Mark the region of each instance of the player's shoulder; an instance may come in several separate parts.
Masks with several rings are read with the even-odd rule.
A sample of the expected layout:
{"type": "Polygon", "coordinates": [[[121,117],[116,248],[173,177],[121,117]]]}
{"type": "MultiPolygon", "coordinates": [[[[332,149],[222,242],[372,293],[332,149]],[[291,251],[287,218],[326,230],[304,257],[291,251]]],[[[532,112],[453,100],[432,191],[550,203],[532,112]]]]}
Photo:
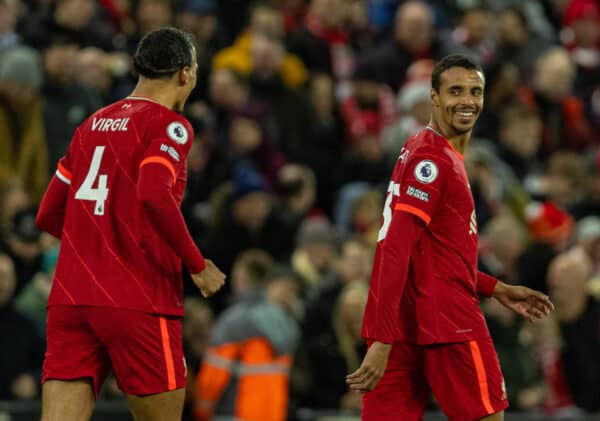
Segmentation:
{"type": "Polygon", "coordinates": [[[174,142],[179,145],[186,145],[189,141],[193,140],[194,132],[190,122],[182,115],[165,107],[160,106],[151,115],[147,115],[141,123],[149,125],[151,136],[156,137],[165,138],[174,142]]]}
{"type": "Polygon", "coordinates": [[[438,160],[446,164],[451,164],[447,151],[448,147],[447,142],[442,136],[428,127],[411,136],[407,141],[405,149],[409,151],[408,157],[408,161],[421,160],[428,158],[438,160]]]}

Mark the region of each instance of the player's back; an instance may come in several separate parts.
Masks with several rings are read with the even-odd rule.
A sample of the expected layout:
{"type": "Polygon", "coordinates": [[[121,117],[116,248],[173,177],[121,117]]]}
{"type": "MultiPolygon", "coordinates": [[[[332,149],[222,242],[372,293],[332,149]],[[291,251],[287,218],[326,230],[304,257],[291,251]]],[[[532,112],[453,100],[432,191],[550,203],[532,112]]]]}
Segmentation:
{"type": "Polygon", "coordinates": [[[187,140],[191,133],[189,123],[178,114],[148,99],[128,97],[98,111],[80,125],[73,137],[68,153],[60,162],[57,174],[70,181],[62,239],[61,252],[55,280],[59,287],[53,288],[49,303],[125,307],[143,311],[181,315],[182,293],[179,258],[161,240],[148,222],[143,206],[136,193],[141,164],[174,161],[182,165],[171,167],[175,181],[173,190],[176,200],[180,202],[185,184],[185,157],[189,148],[187,140]]]}

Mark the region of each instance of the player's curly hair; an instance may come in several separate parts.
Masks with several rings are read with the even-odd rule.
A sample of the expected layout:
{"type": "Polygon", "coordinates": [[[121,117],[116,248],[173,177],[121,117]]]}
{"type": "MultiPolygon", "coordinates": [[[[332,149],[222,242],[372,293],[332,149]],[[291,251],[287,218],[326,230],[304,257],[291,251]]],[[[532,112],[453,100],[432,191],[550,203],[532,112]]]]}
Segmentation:
{"type": "Polygon", "coordinates": [[[193,37],[190,33],[171,27],[166,27],[150,32],[143,37],[138,46],[133,59],[134,67],[138,74],[145,77],[154,79],[159,78],[169,78],[178,71],[187,66],[191,66],[193,62],[193,54],[195,54],[195,45],[193,37]]]}
{"type": "Polygon", "coordinates": [[[431,79],[431,87],[437,92],[439,92],[440,86],[440,78],[442,73],[451,68],[456,67],[464,68],[468,70],[478,70],[483,76],[483,71],[480,65],[467,56],[459,54],[452,54],[441,59],[435,66],[432,72],[431,79]]]}

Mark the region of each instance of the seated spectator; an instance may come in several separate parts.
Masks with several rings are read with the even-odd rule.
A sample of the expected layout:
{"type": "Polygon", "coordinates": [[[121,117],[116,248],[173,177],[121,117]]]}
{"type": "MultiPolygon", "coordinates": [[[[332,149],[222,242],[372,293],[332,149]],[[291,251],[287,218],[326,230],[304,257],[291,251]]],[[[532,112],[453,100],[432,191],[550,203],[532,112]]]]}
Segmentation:
{"type": "Polygon", "coordinates": [[[548,161],[545,176],[546,188],[545,192],[548,198],[567,210],[577,219],[590,215],[598,214],[600,210],[600,201],[591,194],[593,186],[591,182],[592,176],[590,169],[586,160],[582,155],[572,152],[566,151],[559,151],[550,156],[548,161]]]}
{"type": "Polygon", "coordinates": [[[397,122],[384,131],[383,140],[383,145],[389,160],[395,163],[402,148],[409,137],[424,128],[429,122],[431,111],[430,91],[431,89],[429,80],[416,80],[414,81],[405,83],[398,93],[396,102],[398,110],[400,116],[397,122]]]}
{"type": "Polygon", "coordinates": [[[302,61],[311,72],[325,73],[333,76],[335,80],[346,79],[352,71],[352,58],[350,49],[348,45],[348,37],[342,27],[344,16],[344,6],[342,0],[311,0],[303,24],[298,27],[296,31],[290,34],[288,43],[291,52],[299,56],[302,61]]]}
{"type": "Polygon", "coordinates": [[[493,30],[494,26],[492,25],[493,15],[491,11],[480,4],[463,10],[458,26],[454,28],[448,36],[444,46],[447,55],[454,53],[464,54],[473,58],[484,67],[495,59],[495,44],[493,38],[493,30]]]}
{"type": "Polygon", "coordinates": [[[20,45],[22,41],[20,36],[16,31],[16,26],[18,14],[19,0],[2,0],[0,3],[0,56],[11,49],[20,45]]]}
{"type": "Polygon", "coordinates": [[[47,146],[44,129],[42,99],[40,92],[43,78],[39,54],[29,47],[20,47],[13,49],[2,55],[0,62],[0,117],[0,174],[0,190],[5,190],[10,179],[17,176],[22,180],[27,191],[35,202],[40,200],[48,182],[47,146]]]}
{"type": "Polygon", "coordinates": [[[550,264],[548,272],[548,285],[551,297],[555,305],[555,313],[560,325],[560,329],[563,342],[562,355],[567,383],[575,404],[587,412],[595,412],[600,410],[600,361],[597,357],[600,353],[600,303],[589,294],[588,283],[592,274],[592,263],[583,250],[576,248],[557,257],[550,264]]]}
{"type": "Polygon", "coordinates": [[[41,231],[36,227],[35,219],[37,211],[33,207],[17,211],[12,219],[4,236],[0,238],[0,252],[6,253],[14,262],[17,282],[14,293],[17,296],[41,268],[42,256],[41,231]]]}
{"type": "Polygon", "coordinates": [[[15,399],[33,399],[39,396],[39,388],[44,350],[44,344],[33,322],[14,309],[14,303],[13,299],[16,286],[16,279],[14,266],[10,258],[4,254],[0,254],[0,337],[11,339],[3,341],[2,350],[0,354],[0,400],[15,399]]]}
{"type": "MultiPolygon", "coordinates": [[[[216,53],[213,60],[213,70],[228,68],[246,77],[250,75],[254,66],[258,64],[252,57],[251,51],[255,35],[262,35],[282,40],[284,35],[283,18],[280,11],[266,4],[259,4],[252,9],[247,30],[237,38],[234,44],[216,53]]],[[[290,53],[284,53],[282,60],[278,63],[277,70],[283,82],[289,87],[296,88],[301,86],[306,82],[307,76],[306,67],[299,57],[290,53]]]]}
{"type": "Polygon", "coordinates": [[[345,376],[349,373],[358,368],[366,351],[366,342],[361,336],[362,320],[368,294],[368,287],[366,283],[361,281],[354,281],[346,284],[334,298],[330,319],[322,321],[328,325],[318,334],[311,334],[303,339],[308,357],[309,366],[313,377],[311,384],[302,403],[307,407],[325,409],[340,409],[349,410],[355,413],[360,413],[362,398],[361,394],[356,391],[349,391],[345,381],[345,376]]]}
{"type": "Polygon", "coordinates": [[[203,246],[203,251],[214,260],[217,265],[226,273],[230,271],[235,257],[242,251],[248,248],[262,248],[280,260],[287,258],[292,253],[294,227],[287,226],[274,204],[275,199],[270,186],[262,176],[250,165],[244,163],[235,169],[232,189],[224,194],[220,203],[214,210],[217,219],[213,221],[211,232],[202,240],[207,243],[203,246]]]}
{"type": "Polygon", "coordinates": [[[443,53],[441,46],[436,37],[433,19],[433,9],[425,2],[411,0],[403,3],[397,10],[392,34],[393,38],[387,42],[364,52],[358,60],[357,67],[366,69],[368,79],[387,85],[396,93],[407,79],[407,70],[414,61],[421,59],[432,59],[436,60],[442,57],[443,53]]]}
{"type": "Polygon", "coordinates": [[[574,240],[574,221],[571,215],[551,202],[530,202],[525,211],[526,222],[531,243],[519,258],[518,267],[519,279],[528,287],[547,293],[548,289],[546,281],[549,265],[553,258],[570,248],[574,240]]]}
{"type": "Polygon", "coordinates": [[[519,93],[520,99],[528,105],[537,109],[543,119],[543,152],[548,155],[559,149],[565,148],[576,151],[581,151],[591,144],[593,139],[590,124],[584,112],[582,100],[574,95],[573,86],[576,75],[575,65],[567,51],[560,47],[553,47],[540,55],[535,62],[532,79],[532,88],[522,88],[519,93]]]}
{"type": "Polygon", "coordinates": [[[54,276],[59,250],[57,245],[44,251],[42,254],[40,271],[35,274],[15,299],[15,305],[16,309],[26,316],[36,324],[39,334],[42,338],[46,337],[47,304],[54,276]]]}
{"type": "Polygon", "coordinates": [[[337,253],[337,234],[334,228],[325,217],[309,217],[302,222],[296,234],[296,247],[291,257],[292,268],[300,275],[307,291],[317,287],[318,283],[332,270],[337,253]]]}

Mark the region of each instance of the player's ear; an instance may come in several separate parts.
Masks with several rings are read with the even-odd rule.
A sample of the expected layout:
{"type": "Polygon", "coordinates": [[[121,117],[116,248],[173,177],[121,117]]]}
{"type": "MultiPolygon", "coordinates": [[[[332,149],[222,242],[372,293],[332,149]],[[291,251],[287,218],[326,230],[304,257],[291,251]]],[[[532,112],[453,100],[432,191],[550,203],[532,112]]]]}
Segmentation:
{"type": "Polygon", "coordinates": [[[191,74],[191,67],[187,66],[185,66],[178,72],[179,78],[179,83],[182,85],[187,85],[191,80],[192,75],[191,74]]]}
{"type": "Polygon", "coordinates": [[[433,88],[431,88],[430,92],[430,96],[432,104],[432,107],[439,107],[439,95],[437,91],[433,88]]]}

